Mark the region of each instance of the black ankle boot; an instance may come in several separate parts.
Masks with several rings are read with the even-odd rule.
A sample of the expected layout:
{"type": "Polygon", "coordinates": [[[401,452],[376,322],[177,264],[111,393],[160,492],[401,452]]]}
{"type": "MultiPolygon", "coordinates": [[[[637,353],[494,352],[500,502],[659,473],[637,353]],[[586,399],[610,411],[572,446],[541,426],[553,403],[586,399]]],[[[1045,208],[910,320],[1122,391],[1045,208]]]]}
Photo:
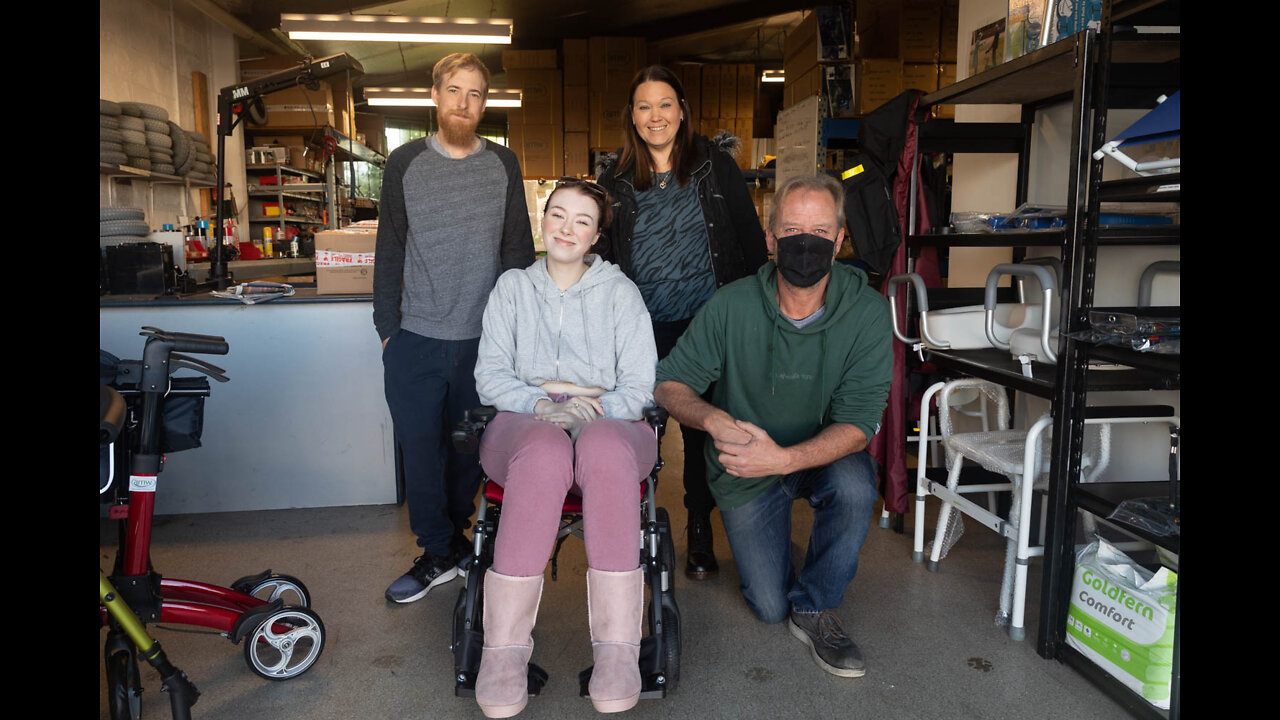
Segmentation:
{"type": "Polygon", "coordinates": [[[691,517],[687,530],[688,547],[685,573],[688,578],[694,580],[707,580],[715,577],[718,572],[718,564],[714,553],[712,527],[708,517],[691,517]]]}

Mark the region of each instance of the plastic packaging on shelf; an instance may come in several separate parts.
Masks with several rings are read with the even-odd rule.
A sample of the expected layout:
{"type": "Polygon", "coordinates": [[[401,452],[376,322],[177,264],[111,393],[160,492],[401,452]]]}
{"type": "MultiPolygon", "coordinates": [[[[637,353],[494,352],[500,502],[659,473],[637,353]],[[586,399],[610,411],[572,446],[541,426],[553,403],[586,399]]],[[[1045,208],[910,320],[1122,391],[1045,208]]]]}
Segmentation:
{"type": "MultiPolygon", "coordinates": [[[[983,212],[952,212],[950,222],[958,233],[986,233],[1006,231],[1030,231],[1059,229],[1065,227],[1067,208],[1060,206],[1051,206],[1039,204],[1024,203],[1011,213],[983,212]]],[[[1166,214],[1143,214],[1113,211],[1099,213],[1099,226],[1136,226],[1173,224],[1174,219],[1166,214]]]]}
{"type": "Polygon", "coordinates": [[[1179,516],[1167,497],[1144,497],[1122,501],[1108,517],[1108,519],[1140,528],[1155,535],[1164,537],[1180,535],[1179,516]]]}
{"type": "Polygon", "coordinates": [[[1136,351],[1171,355],[1180,354],[1180,318],[1161,318],[1101,310],[1094,310],[1089,313],[1090,328],[1069,334],[1071,338],[1101,345],[1126,347],[1136,351]]]}

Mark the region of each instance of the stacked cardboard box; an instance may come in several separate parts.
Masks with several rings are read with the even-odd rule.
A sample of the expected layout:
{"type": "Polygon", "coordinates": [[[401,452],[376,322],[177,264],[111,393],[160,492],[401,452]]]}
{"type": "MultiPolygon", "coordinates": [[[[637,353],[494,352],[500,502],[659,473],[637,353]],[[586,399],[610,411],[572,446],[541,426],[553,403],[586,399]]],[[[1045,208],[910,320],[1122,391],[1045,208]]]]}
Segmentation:
{"type": "Polygon", "coordinates": [[[577,177],[591,174],[590,151],[590,96],[588,72],[588,41],[584,39],[564,39],[562,45],[561,67],[563,74],[564,160],[564,175],[577,177]]]}
{"type": "Polygon", "coordinates": [[[587,42],[587,57],[589,148],[613,151],[623,146],[624,110],[629,101],[628,93],[635,74],[647,65],[646,39],[637,37],[590,37],[587,42]]]}
{"type": "MultiPolygon", "coordinates": [[[[865,115],[909,88],[930,92],[954,82],[958,23],[958,0],[857,0],[855,54],[857,58],[856,111],[858,115],[865,115]],[[944,83],[943,77],[952,78],[944,83]]],[[[953,107],[934,109],[938,117],[953,117],[953,107]]]]}
{"type": "Polygon", "coordinates": [[[531,178],[558,178],[564,174],[564,123],[562,91],[563,85],[562,74],[559,69],[556,50],[503,50],[503,66],[506,71],[508,88],[521,89],[522,107],[510,110],[508,114],[510,147],[519,157],[523,176],[531,178]]]}
{"type": "MultiPolygon", "coordinates": [[[[267,112],[267,128],[311,128],[329,125],[345,134],[353,131],[355,117],[353,99],[344,82],[319,81],[319,90],[312,91],[300,86],[274,92],[263,97],[267,112]]],[[[272,56],[240,62],[240,78],[242,82],[256,79],[288,69],[299,67],[304,60],[302,56],[287,55],[283,56],[272,56]]]]}
{"type": "Polygon", "coordinates": [[[784,66],[785,76],[783,108],[791,107],[806,98],[816,94],[825,98],[826,112],[830,117],[849,117],[855,113],[855,79],[852,50],[854,40],[852,18],[849,5],[818,6],[802,20],[799,26],[787,36],[784,48],[784,66]]]}
{"type": "MultiPolygon", "coordinates": [[[[700,68],[700,72],[686,69],[685,76],[698,72],[699,101],[696,106],[697,120],[694,124],[695,131],[712,138],[722,130],[729,132],[740,140],[738,164],[743,170],[752,167],[752,145],[757,87],[757,70],[753,63],[715,64],[691,65],[686,68],[700,68]]],[[[690,89],[690,83],[682,79],[692,106],[693,93],[690,89]]]]}

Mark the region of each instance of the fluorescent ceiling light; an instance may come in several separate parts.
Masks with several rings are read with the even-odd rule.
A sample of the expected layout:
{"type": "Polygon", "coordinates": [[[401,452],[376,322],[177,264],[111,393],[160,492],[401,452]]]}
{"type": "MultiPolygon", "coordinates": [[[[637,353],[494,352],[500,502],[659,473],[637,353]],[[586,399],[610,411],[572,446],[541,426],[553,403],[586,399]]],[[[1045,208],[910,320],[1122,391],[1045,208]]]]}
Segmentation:
{"type": "MultiPolygon", "coordinates": [[[[421,106],[434,107],[435,103],[431,100],[430,88],[414,87],[365,87],[363,95],[370,106],[421,106]]],[[[486,108],[512,108],[521,107],[521,91],[517,89],[489,89],[487,97],[486,108]]]]}
{"type": "Polygon", "coordinates": [[[761,82],[785,82],[785,74],[783,70],[764,70],[760,78],[761,82]]]}
{"type": "Polygon", "coordinates": [[[280,29],[292,39],[367,41],[508,44],[512,42],[513,20],[498,18],[458,18],[361,15],[306,14],[282,13],[280,29]]]}

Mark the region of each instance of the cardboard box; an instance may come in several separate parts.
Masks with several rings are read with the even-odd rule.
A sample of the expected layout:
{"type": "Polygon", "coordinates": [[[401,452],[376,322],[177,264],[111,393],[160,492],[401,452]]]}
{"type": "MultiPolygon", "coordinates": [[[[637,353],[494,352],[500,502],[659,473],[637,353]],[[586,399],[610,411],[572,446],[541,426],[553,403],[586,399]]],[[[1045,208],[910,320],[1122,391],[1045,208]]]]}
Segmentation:
{"type": "Polygon", "coordinates": [[[737,109],[736,116],[740,118],[752,118],[755,113],[756,100],[759,74],[754,63],[737,64],[737,109]]]}
{"type": "Polygon", "coordinates": [[[789,108],[808,97],[821,94],[824,76],[819,66],[814,65],[810,70],[799,76],[794,78],[788,73],[784,83],[784,97],[783,108],[789,108]]]}
{"type": "Polygon", "coordinates": [[[584,39],[564,39],[562,43],[561,56],[561,68],[564,74],[564,81],[566,85],[583,86],[589,86],[588,63],[588,41],[584,39]]]}
{"type": "Polygon", "coordinates": [[[299,135],[265,135],[258,132],[253,133],[254,144],[258,146],[266,146],[284,149],[284,164],[304,170],[315,170],[318,163],[319,151],[314,151],[307,153],[303,137],[299,135]]]}
{"type": "Polygon", "coordinates": [[[628,92],[636,73],[644,67],[646,62],[646,42],[644,38],[628,37],[593,37],[588,39],[590,144],[594,148],[618,149],[622,144],[623,136],[622,114],[629,101],[628,92]]]}
{"type": "Polygon", "coordinates": [[[754,167],[753,158],[753,136],[754,117],[737,117],[734,122],[733,132],[740,142],[737,159],[738,168],[746,170],[754,167]]]}
{"type": "Polygon", "coordinates": [[[701,100],[700,117],[705,118],[715,118],[720,117],[720,103],[721,99],[720,86],[722,77],[719,64],[707,64],[702,66],[701,77],[701,100]]]}
{"type": "Polygon", "coordinates": [[[938,61],[942,15],[942,0],[908,0],[902,5],[899,29],[899,54],[904,63],[934,63],[938,61]]]}
{"type": "Polygon", "coordinates": [[[324,230],[316,232],[314,237],[316,272],[316,293],[320,295],[341,294],[372,294],[374,261],[376,242],[376,229],[347,230],[324,230]]]}
{"type": "Polygon", "coordinates": [[[701,118],[701,87],[702,64],[687,63],[677,66],[679,70],[686,100],[689,106],[691,118],[695,121],[701,118]]]}
{"type": "Polygon", "coordinates": [[[736,118],[738,114],[737,92],[738,88],[737,64],[722,64],[718,66],[720,71],[719,92],[719,104],[720,116],[726,118],[736,118]]]}
{"type": "Polygon", "coordinates": [[[508,88],[521,90],[521,107],[508,110],[508,119],[510,124],[533,125],[563,125],[563,84],[561,71],[554,69],[528,69],[507,71],[508,88]]]}
{"type": "Polygon", "coordinates": [[[856,30],[854,50],[854,56],[859,59],[868,58],[898,58],[902,12],[900,0],[856,0],[856,30]]]}
{"type": "Polygon", "coordinates": [[[563,123],[565,132],[588,132],[590,127],[589,110],[589,91],[586,85],[578,86],[565,85],[563,89],[563,123]]]}
{"type": "Polygon", "coordinates": [[[522,173],[525,178],[546,178],[555,179],[563,176],[564,158],[564,132],[562,126],[547,124],[528,125],[510,124],[509,129],[510,149],[515,152],[519,160],[522,173]]]}
{"type": "MultiPolygon", "coordinates": [[[[264,127],[314,127],[328,125],[338,128],[338,109],[355,114],[349,96],[345,91],[345,80],[339,98],[343,104],[339,107],[335,105],[334,91],[331,82],[321,80],[319,90],[312,91],[300,86],[274,92],[263,96],[267,112],[267,123],[264,127]]],[[[252,80],[300,66],[304,57],[295,55],[265,57],[240,63],[240,81],[252,80]]]]}
{"type": "Polygon", "coordinates": [[[585,132],[564,132],[564,167],[563,176],[579,177],[592,174],[588,138],[589,134],[585,132]]]}
{"type": "Polygon", "coordinates": [[[366,140],[365,144],[370,149],[383,155],[387,155],[385,123],[384,116],[380,114],[359,112],[355,116],[357,129],[365,135],[366,140]]]}
{"type": "Polygon", "coordinates": [[[903,62],[895,59],[865,59],[858,61],[856,82],[855,82],[857,115],[865,115],[902,92],[903,62]]]}
{"type": "Polygon", "coordinates": [[[555,69],[559,67],[556,49],[546,49],[542,50],[502,50],[502,66],[505,71],[532,69],[555,69]]]}
{"type": "Polygon", "coordinates": [[[902,85],[903,89],[915,89],[930,93],[938,90],[938,80],[939,72],[938,65],[931,63],[903,63],[902,85]]]}

